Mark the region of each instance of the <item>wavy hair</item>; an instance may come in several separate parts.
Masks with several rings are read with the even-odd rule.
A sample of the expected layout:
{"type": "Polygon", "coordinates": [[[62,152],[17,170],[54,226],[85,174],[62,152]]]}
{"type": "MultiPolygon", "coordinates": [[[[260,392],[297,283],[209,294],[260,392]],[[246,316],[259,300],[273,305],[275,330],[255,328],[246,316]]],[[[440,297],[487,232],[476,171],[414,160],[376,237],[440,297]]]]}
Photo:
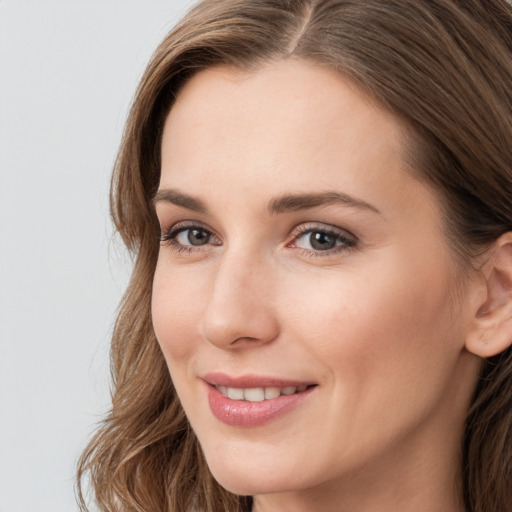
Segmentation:
{"type": "MultiPolygon", "coordinates": [[[[160,44],[141,79],[125,128],[112,179],[111,210],[115,226],[134,257],[133,274],[117,315],[111,347],[112,407],[82,455],[78,469],[78,495],[82,511],[88,510],[82,488],[87,478],[101,510],[111,512],[240,512],[250,507],[250,497],[234,496],[217,484],[208,469],[200,447],[179,402],[151,325],[152,281],[159,249],[159,230],[152,202],[159,181],[161,136],[164,121],[181,86],[199,71],[221,64],[252,71],[269,61],[295,57],[336,69],[409,125],[413,141],[411,153],[417,175],[437,189],[443,198],[447,231],[458,260],[464,265],[471,263],[474,253],[512,229],[512,9],[508,0],[204,0],[191,10],[160,44]]],[[[465,505],[468,512],[494,512],[512,510],[512,348],[482,363],[482,371],[467,419],[464,438],[461,442],[461,468],[465,505]]]]}

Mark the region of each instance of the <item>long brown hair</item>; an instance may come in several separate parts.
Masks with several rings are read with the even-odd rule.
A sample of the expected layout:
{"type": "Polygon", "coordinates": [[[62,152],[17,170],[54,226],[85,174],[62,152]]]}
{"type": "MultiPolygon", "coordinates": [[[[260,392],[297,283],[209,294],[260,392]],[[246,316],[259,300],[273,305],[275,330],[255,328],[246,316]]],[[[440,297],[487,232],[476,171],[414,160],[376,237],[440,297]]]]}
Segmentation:
{"type": "MultiPolygon", "coordinates": [[[[335,68],[409,125],[412,136],[409,153],[418,176],[435,187],[444,198],[447,233],[461,266],[471,263],[474,253],[512,228],[512,8],[507,0],[205,0],[192,9],[158,47],[139,85],[127,122],[112,181],[111,208],[114,223],[135,260],[133,275],[121,305],[113,336],[111,353],[113,382],[112,408],[80,459],[78,473],[79,500],[83,511],[87,508],[81,491],[83,478],[88,475],[99,507],[104,511],[179,512],[240,512],[250,506],[250,498],[231,495],[214,481],[178,400],[153,331],[150,310],[153,277],[159,246],[159,230],[151,200],[159,183],[161,126],[181,86],[196,72],[222,63],[250,71],[266,62],[292,56],[335,68]]],[[[494,512],[512,510],[512,349],[482,363],[482,373],[467,421],[460,467],[466,508],[470,512],[494,512]]]]}

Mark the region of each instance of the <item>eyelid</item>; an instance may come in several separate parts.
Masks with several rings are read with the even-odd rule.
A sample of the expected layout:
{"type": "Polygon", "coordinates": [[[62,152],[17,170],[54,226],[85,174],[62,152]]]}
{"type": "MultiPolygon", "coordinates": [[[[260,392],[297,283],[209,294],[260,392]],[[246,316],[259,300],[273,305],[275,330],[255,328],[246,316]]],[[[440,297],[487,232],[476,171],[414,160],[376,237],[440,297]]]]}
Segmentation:
{"type": "Polygon", "coordinates": [[[333,225],[319,222],[307,222],[297,225],[292,231],[291,236],[296,237],[305,233],[317,231],[334,234],[350,240],[357,241],[357,237],[347,230],[333,225]]]}

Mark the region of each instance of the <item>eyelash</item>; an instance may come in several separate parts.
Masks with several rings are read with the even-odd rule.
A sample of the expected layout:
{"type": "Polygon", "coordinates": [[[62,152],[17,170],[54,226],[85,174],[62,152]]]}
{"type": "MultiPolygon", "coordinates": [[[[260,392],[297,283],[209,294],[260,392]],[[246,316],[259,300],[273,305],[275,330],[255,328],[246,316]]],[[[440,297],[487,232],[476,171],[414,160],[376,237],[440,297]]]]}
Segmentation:
{"type": "MultiPolygon", "coordinates": [[[[298,240],[308,234],[317,233],[334,238],[335,242],[342,242],[331,249],[320,250],[301,248],[294,245],[287,244],[287,247],[294,247],[300,250],[302,255],[309,257],[321,257],[336,254],[354,249],[357,243],[357,238],[345,231],[330,228],[317,224],[302,224],[294,229],[292,233],[293,240],[290,244],[296,244],[298,240]]],[[[215,238],[215,234],[208,229],[197,223],[190,222],[175,224],[168,232],[163,231],[159,239],[161,243],[164,243],[177,253],[196,253],[204,250],[202,245],[197,246],[180,244],[175,240],[179,235],[189,230],[196,229],[204,233],[211,238],[215,238]]],[[[212,244],[209,240],[204,246],[217,245],[222,245],[219,243],[212,244]]]]}

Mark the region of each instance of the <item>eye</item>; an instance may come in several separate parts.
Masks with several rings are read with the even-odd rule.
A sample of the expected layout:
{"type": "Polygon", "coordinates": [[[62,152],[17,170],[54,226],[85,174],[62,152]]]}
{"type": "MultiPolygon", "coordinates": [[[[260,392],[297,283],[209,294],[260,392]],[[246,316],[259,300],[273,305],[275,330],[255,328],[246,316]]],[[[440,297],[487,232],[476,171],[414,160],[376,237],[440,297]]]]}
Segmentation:
{"type": "Polygon", "coordinates": [[[311,253],[319,253],[330,254],[348,249],[354,247],[356,243],[356,238],[344,231],[329,227],[307,225],[298,227],[292,246],[311,253]]]}
{"type": "Polygon", "coordinates": [[[207,244],[211,238],[211,233],[201,228],[187,228],[178,232],[174,237],[175,242],[181,245],[186,245],[199,246],[207,244]]]}
{"type": "Polygon", "coordinates": [[[185,250],[189,251],[200,250],[201,247],[209,245],[220,245],[220,242],[211,231],[201,226],[185,224],[179,224],[174,226],[166,233],[162,233],[160,240],[162,242],[167,242],[174,250],[185,250]]]}

